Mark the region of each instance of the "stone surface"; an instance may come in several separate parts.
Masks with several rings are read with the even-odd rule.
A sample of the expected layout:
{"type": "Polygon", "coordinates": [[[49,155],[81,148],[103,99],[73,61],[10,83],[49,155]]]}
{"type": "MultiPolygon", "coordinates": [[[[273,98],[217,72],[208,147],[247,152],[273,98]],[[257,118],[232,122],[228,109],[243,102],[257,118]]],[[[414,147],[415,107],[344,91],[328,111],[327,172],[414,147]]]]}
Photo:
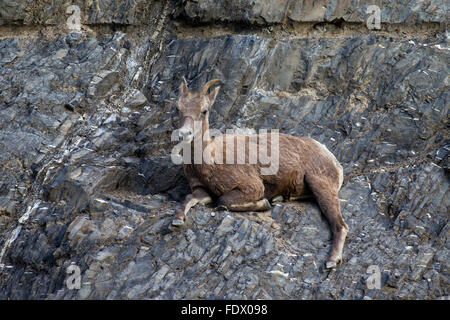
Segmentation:
{"type": "Polygon", "coordinates": [[[444,22],[448,21],[449,4],[445,1],[421,1],[417,0],[411,1],[403,0],[399,1],[375,0],[339,1],[325,0],[313,1],[303,0],[299,1],[283,0],[245,0],[241,1],[227,0],[186,0],[184,7],[185,13],[190,18],[205,21],[217,21],[242,22],[260,25],[282,23],[287,21],[298,22],[330,22],[338,20],[349,22],[367,22],[369,6],[376,5],[380,9],[381,23],[401,23],[444,22]]]}
{"type": "Polygon", "coordinates": [[[445,1],[399,2],[389,6],[381,0],[382,20],[393,32],[368,31],[365,26],[365,2],[327,1],[312,8],[302,1],[206,1],[80,1],[82,32],[66,31],[64,10],[69,2],[7,1],[0,3],[0,209],[0,299],[410,299],[449,299],[449,165],[450,135],[448,130],[450,53],[445,1]],[[183,228],[171,229],[172,215],[189,190],[180,167],[170,162],[171,134],[179,123],[175,104],[182,75],[194,90],[215,77],[224,81],[211,114],[211,126],[223,131],[229,128],[278,129],[282,132],[313,137],[331,149],[344,167],[345,179],[340,193],[342,213],[350,229],[344,251],[344,261],[334,271],[325,270],[324,264],[331,247],[329,226],[314,202],[279,202],[271,211],[259,213],[234,213],[200,205],[191,211],[183,228]],[[81,288],[77,290],[66,287],[67,268],[74,263],[81,269],[81,288]],[[381,288],[367,287],[370,266],[379,267],[381,288]],[[307,24],[335,21],[324,28],[307,24]]]}
{"type": "Polygon", "coordinates": [[[135,25],[148,24],[157,19],[156,15],[161,6],[164,5],[164,1],[153,0],[133,1],[100,0],[88,1],[82,0],[70,1],[66,0],[62,1],[37,1],[27,0],[23,1],[9,0],[4,0],[0,6],[0,25],[4,24],[43,25],[56,25],[66,23],[68,17],[76,13],[72,10],[66,9],[71,5],[75,5],[79,7],[80,11],[80,22],[87,25],[104,24],[135,25]]]}

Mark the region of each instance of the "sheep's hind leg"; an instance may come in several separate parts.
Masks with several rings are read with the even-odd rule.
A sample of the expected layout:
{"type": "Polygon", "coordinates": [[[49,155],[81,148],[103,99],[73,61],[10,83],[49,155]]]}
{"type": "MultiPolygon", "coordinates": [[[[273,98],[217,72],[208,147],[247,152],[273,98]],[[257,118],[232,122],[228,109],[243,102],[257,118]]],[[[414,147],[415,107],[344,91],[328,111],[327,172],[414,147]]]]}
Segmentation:
{"type": "Polygon", "coordinates": [[[342,259],[342,255],[344,244],[348,231],[348,227],[343,218],[340,209],[340,205],[338,197],[338,192],[325,177],[315,176],[306,176],[306,180],[316,199],[322,212],[329,222],[333,235],[333,242],[331,252],[325,267],[330,268],[334,268],[342,259]]]}
{"type": "Polygon", "coordinates": [[[171,225],[178,226],[183,225],[185,221],[186,215],[190,209],[198,203],[205,204],[211,203],[212,199],[208,193],[204,189],[198,188],[193,191],[193,193],[188,195],[183,202],[181,208],[177,209],[173,220],[171,225]]]}
{"type": "MultiPolygon", "coordinates": [[[[224,207],[231,211],[263,211],[268,210],[272,207],[269,202],[266,198],[260,199],[259,200],[249,199],[250,198],[259,198],[256,196],[250,197],[249,195],[245,194],[241,191],[235,189],[225,194],[220,197],[218,203],[218,207],[224,207]]],[[[260,198],[263,196],[262,194],[260,198]]]]}

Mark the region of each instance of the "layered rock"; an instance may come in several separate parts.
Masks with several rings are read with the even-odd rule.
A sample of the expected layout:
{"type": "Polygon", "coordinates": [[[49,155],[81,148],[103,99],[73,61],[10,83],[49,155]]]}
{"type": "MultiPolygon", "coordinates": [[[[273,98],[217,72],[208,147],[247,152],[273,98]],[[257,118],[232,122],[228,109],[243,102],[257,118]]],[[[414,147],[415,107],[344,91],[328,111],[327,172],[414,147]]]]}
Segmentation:
{"type": "Polygon", "coordinates": [[[74,5],[79,8],[80,18],[81,23],[87,25],[109,24],[128,25],[147,25],[156,22],[164,1],[152,1],[148,0],[136,1],[97,0],[91,1],[86,1],[82,0],[76,1],[37,1],[25,0],[26,1],[4,0],[0,8],[0,25],[7,25],[11,24],[24,25],[54,25],[65,24],[69,16],[79,13],[67,8],[74,5]]]}
{"type": "Polygon", "coordinates": [[[224,0],[187,0],[184,8],[186,14],[189,18],[207,22],[216,21],[242,22],[261,25],[283,23],[288,21],[297,22],[331,22],[337,20],[342,20],[348,22],[363,23],[367,21],[368,13],[374,12],[369,6],[377,6],[380,10],[380,19],[382,23],[409,23],[438,22],[445,23],[448,19],[448,4],[444,1],[406,1],[368,0],[336,1],[325,0],[313,1],[304,0],[300,1],[282,0],[267,1],[261,0],[246,0],[242,1],[224,0]]]}

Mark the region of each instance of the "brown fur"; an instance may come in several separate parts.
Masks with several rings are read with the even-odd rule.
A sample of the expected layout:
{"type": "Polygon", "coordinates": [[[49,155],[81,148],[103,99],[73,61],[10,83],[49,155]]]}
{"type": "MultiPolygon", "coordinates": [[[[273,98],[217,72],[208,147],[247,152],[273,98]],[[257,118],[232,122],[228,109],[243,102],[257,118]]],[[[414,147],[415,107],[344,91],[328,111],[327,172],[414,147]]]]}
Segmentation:
{"type": "MultiPolygon", "coordinates": [[[[315,197],[323,213],[329,222],[333,233],[333,246],[326,267],[334,267],[341,260],[343,247],[348,228],[341,215],[338,192],[342,184],[343,176],[342,168],[334,156],[323,145],[311,138],[279,134],[279,171],[273,175],[261,175],[262,163],[249,164],[249,136],[242,134],[238,135],[224,135],[211,139],[207,134],[203,141],[203,149],[207,146],[216,153],[223,152],[223,164],[184,164],[184,171],[192,192],[183,203],[182,208],[177,210],[174,220],[176,225],[182,224],[189,209],[198,202],[207,203],[212,202],[212,196],[218,198],[218,204],[232,211],[255,211],[271,209],[267,199],[272,199],[278,196],[282,196],[286,199],[296,199],[311,195],[315,197]],[[233,163],[237,163],[238,157],[245,157],[245,164],[226,164],[226,155],[225,150],[231,146],[237,147],[238,139],[246,144],[245,155],[234,152],[235,158],[233,163]]],[[[188,137],[198,137],[209,129],[208,114],[218,92],[219,86],[207,95],[208,88],[218,80],[211,81],[205,85],[201,92],[192,92],[188,90],[186,82],[184,78],[180,88],[179,108],[182,115],[181,126],[188,134],[194,120],[202,121],[202,132],[194,133],[188,137]]],[[[267,139],[269,151],[271,139],[267,139]]]]}

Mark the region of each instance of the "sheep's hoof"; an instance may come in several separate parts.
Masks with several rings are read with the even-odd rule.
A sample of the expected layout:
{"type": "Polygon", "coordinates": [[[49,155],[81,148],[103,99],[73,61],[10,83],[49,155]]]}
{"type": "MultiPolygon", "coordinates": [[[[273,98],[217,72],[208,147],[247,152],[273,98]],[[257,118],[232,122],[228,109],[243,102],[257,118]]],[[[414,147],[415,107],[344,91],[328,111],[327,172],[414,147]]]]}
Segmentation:
{"type": "Polygon", "coordinates": [[[228,211],[228,208],[224,205],[220,205],[216,207],[215,210],[218,211],[228,211]]]}
{"type": "Polygon", "coordinates": [[[336,268],[338,264],[342,261],[342,257],[343,256],[339,255],[336,257],[332,257],[327,261],[326,266],[327,269],[331,269],[336,268]]]}
{"type": "Polygon", "coordinates": [[[268,210],[272,209],[272,207],[268,199],[264,198],[263,201],[264,201],[265,209],[268,210]]]}
{"type": "Polygon", "coordinates": [[[178,226],[176,227],[184,225],[185,221],[184,223],[184,220],[180,219],[175,219],[172,221],[172,225],[174,226],[178,226]]]}
{"type": "Polygon", "coordinates": [[[283,196],[279,195],[281,196],[277,196],[273,198],[271,202],[272,202],[272,204],[279,202],[283,202],[284,200],[283,196]]]}

